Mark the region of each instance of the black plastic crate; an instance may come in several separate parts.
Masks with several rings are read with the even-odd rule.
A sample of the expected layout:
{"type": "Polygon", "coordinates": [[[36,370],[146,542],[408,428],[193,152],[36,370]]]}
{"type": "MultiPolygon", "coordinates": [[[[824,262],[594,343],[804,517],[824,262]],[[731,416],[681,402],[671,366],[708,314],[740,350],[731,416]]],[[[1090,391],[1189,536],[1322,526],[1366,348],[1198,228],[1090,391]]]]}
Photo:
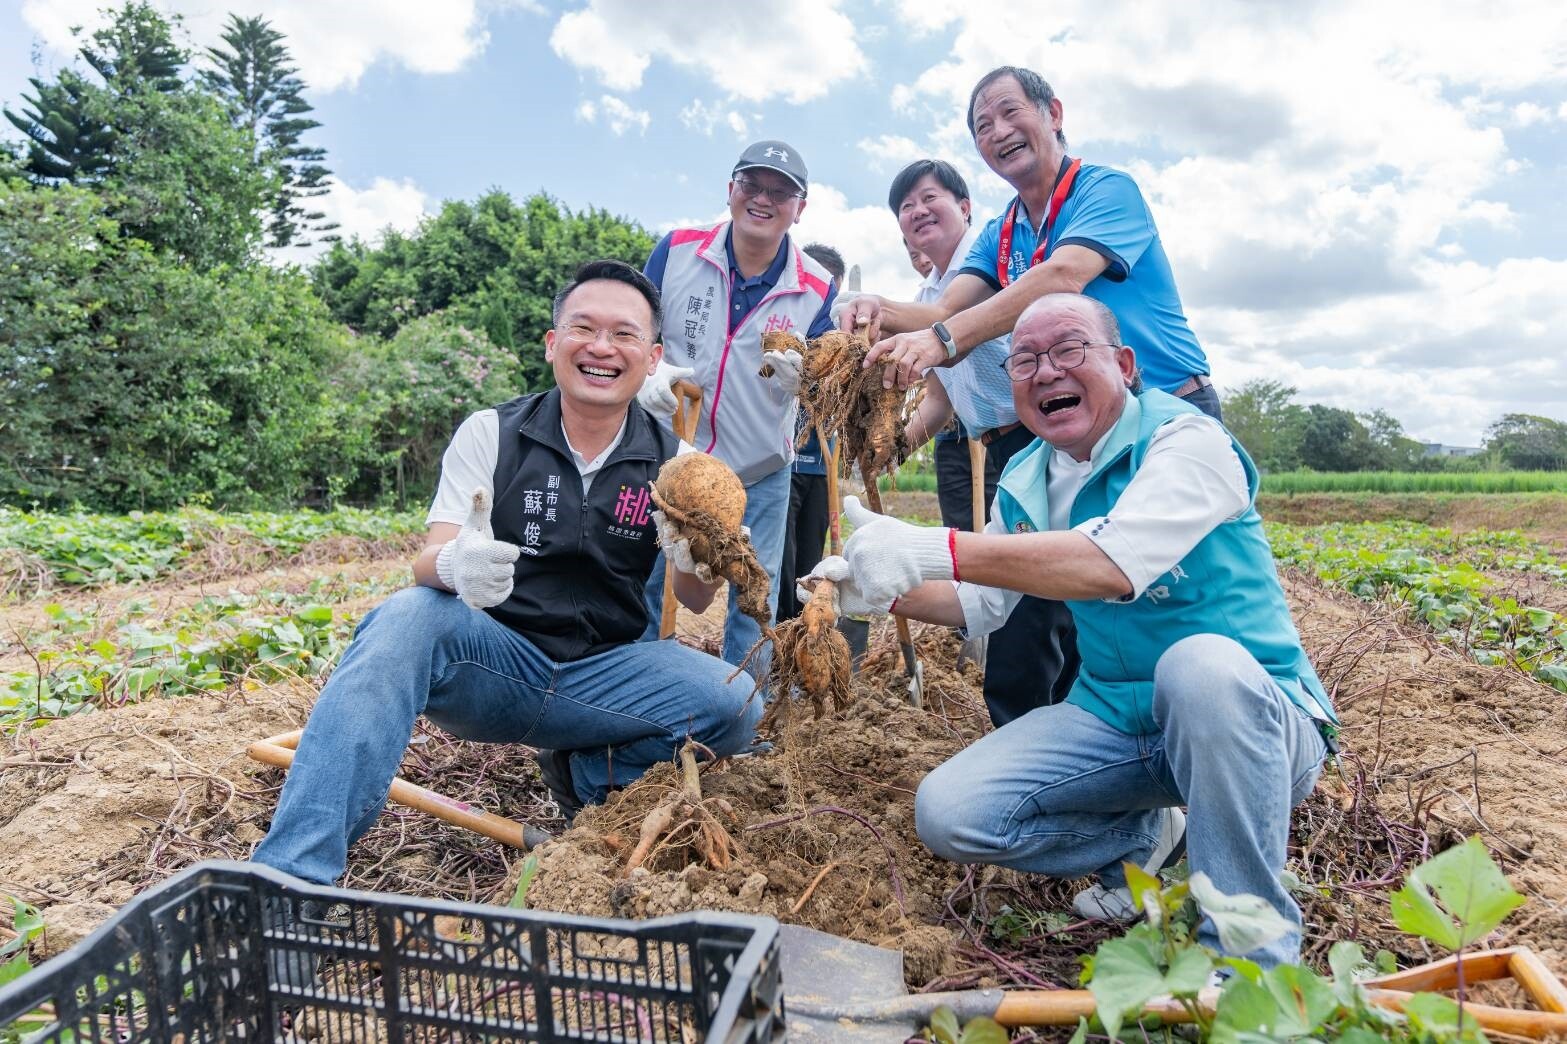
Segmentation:
{"type": "Polygon", "coordinates": [[[74,948],[0,991],[0,1040],[143,1042],[252,1041],[677,1041],[772,1044],[785,1038],[776,922],[770,918],[706,912],[644,921],[598,919],[319,887],[256,864],[214,861],[199,864],[138,897],[74,948]],[[286,963],[320,969],[289,984],[286,963]]]}

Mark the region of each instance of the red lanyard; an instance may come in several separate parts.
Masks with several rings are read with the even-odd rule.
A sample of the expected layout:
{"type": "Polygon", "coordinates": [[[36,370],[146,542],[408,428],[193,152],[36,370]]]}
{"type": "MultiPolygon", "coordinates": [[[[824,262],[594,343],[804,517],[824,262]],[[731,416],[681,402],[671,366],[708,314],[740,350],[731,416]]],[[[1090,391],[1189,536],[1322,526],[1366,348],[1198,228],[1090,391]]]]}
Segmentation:
{"type": "MultiPolygon", "coordinates": [[[[1052,194],[1042,235],[1027,268],[1035,266],[1046,256],[1053,227],[1060,210],[1071,190],[1080,166],[1080,159],[1073,159],[1059,179],[1052,194]]],[[[1003,289],[1011,282],[1010,270],[1011,245],[1019,201],[1015,199],[1011,205],[1001,228],[997,260],[997,280],[1003,289]]]]}

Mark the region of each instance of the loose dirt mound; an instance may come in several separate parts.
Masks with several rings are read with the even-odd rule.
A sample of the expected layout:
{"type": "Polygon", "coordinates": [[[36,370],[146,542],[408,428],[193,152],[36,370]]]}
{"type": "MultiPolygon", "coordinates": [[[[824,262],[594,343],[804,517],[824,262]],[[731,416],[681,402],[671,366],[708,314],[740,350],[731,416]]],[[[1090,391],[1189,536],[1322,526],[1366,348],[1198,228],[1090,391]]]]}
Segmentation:
{"type": "MultiPolygon", "coordinates": [[[[932,859],[913,833],[912,795],[924,773],[980,732],[985,718],[976,677],[953,670],[954,641],[938,628],[917,628],[930,714],[903,704],[904,679],[889,624],[874,636],[856,704],[839,717],[794,722],[773,754],[727,761],[703,774],[704,793],[729,803],[736,854],[728,869],[692,868],[676,844],[654,853],[646,870],[620,876],[643,817],[675,779],[673,768],[660,770],[541,850],[542,868],[527,897],[533,907],[603,915],[646,916],[699,907],[760,912],[907,951],[910,983],[961,986],[998,982],[1071,984],[1077,954],[1091,950],[1107,929],[1069,915],[1070,884],[999,870],[955,867],[932,859]]],[[[1330,939],[1351,937],[1414,962],[1428,957],[1388,923],[1387,896],[1409,867],[1467,833],[1479,831],[1529,901],[1493,941],[1532,945],[1559,971],[1567,969],[1567,824],[1558,806],[1567,786],[1567,716],[1562,695],[1509,670],[1470,664],[1376,608],[1291,576],[1285,579],[1308,648],[1341,707],[1345,723],[1343,773],[1331,773],[1296,816],[1291,869],[1315,890],[1305,894],[1309,955],[1320,962],[1330,939]]],[[[0,890],[42,905],[54,931],[82,932],[140,890],[202,857],[246,857],[269,823],[282,774],[245,761],[244,744],[300,724],[314,692],[302,683],[159,701],[63,720],[12,738],[0,752],[0,890]]],[[[346,884],[356,887],[467,899],[509,899],[520,853],[394,806],[354,850],[346,884]]],[[[405,777],[517,819],[558,827],[525,748],[462,744],[421,726],[404,764],[405,777]]],[[[718,607],[696,629],[714,626],[718,607]]]]}
{"type": "MultiPolygon", "coordinates": [[[[733,813],[726,826],[737,844],[731,864],[722,870],[708,867],[677,843],[656,848],[646,867],[623,873],[646,814],[678,783],[674,765],[662,766],[600,808],[586,810],[562,838],[543,849],[539,872],[526,897],[533,908],[607,916],[644,917],[702,909],[760,913],[904,951],[909,983],[922,984],[947,970],[955,941],[952,931],[938,926],[947,898],[963,876],[963,868],[937,860],[919,843],[914,827],[913,798],[920,780],[975,733],[944,716],[917,711],[888,691],[900,688],[886,670],[888,657],[876,655],[856,683],[858,700],[846,710],[817,722],[800,712],[785,728],[773,753],[719,762],[702,775],[703,795],[733,813]]],[[[922,636],[922,652],[933,675],[947,674],[957,645],[947,632],[929,628],[922,636]]]]}
{"type": "Polygon", "coordinates": [[[1305,643],[1341,712],[1345,750],[1337,772],[1329,772],[1294,819],[1298,877],[1328,894],[1308,896],[1305,903],[1312,955],[1321,958],[1334,938],[1356,938],[1372,946],[1384,946],[1413,962],[1432,957],[1390,925],[1386,895],[1414,864],[1477,832],[1530,902],[1501,929],[1499,942],[1532,946],[1559,972],[1567,968],[1567,824],[1561,812],[1561,795],[1567,792],[1567,710],[1561,693],[1508,668],[1480,666],[1462,658],[1418,630],[1399,625],[1391,610],[1369,606],[1290,574],[1285,579],[1305,643]]]}
{"type": "Polygon", "coordinates": [[[302,721],[312,695],[305,685],[226,695],[158,700],[109,712],[81,714],[14,737],[9,754],[0,759],[0,890],[45,906],[45,920],[57,937],[48,948],[57,950],[60,934],[79,935],[146,886],[199,859],[228,854],[220,842],[244,848],[262,836],[248,816],[255,805],[274,796],[249,778],[242,740],[285,731],[302,721]],[[100,904],[58,911],[57,904],[100,904]]]}

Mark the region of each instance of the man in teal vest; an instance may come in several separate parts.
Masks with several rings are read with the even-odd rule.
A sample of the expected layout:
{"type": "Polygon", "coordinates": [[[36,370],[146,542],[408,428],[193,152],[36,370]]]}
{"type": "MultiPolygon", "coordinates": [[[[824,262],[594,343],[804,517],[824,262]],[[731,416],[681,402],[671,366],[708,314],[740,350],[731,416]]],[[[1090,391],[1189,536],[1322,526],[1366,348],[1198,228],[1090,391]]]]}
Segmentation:
{"type": "MultiPolygon", "coordinates": [[[[1077,294],[1052,294],[1031,305],[1020,317],[1005,364],[1019,418],[1039,438],[1010,461],[1001,480],[985,533],[911,525],[846,504],[855,532],[840,558],[824,560],[814,573],[836,580],[844,612],[886,611],[983,634],[999,626],[1024,594],[1067,601],[1078,629],[1082,669],[1065,702],[1036,709],[992,732],[931,773],[919,787],[915,811],[920,838],[939,856],[963,863],[990,863],[1067,878],[1098,873],[1099,882],[1077,895],[1073,905],[1084,917],[1135,918],[1122,867],[1126,861],[1156,872],[1189,849],[1192,871],[1206,874],[1222,893],[1260,895],[1292,926],[1283,936],[1246,955],[1266,966],[1298,958],[1300,913],[1281,880],[1291,810],[1313,787],[1337,725],[1331,704],[1300,644],[1254,504],[1259,476],[1244,451],[1218,422],[1168,393],[1142,389],[1133,348],[1122,345],[1117,320],[1102,303],[1077,294]]],[[[1202,941],[1219,947],[1212,923],[1204,923],[1202,941]]]]}

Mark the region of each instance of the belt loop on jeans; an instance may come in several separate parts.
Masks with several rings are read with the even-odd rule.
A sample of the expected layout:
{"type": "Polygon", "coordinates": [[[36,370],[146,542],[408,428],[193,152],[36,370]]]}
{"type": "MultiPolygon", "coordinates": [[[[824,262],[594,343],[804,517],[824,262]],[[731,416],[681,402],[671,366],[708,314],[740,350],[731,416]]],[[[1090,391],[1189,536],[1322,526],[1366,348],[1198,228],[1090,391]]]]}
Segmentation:
{"type": "Polygon", "coordinates": [[[1213,385],[1209,375],[1199,374],[1190,377],[1178,388],[1172,394],[1179,398],[1183,398],[1213,385]]]}
{"type": "Polygon", "coordinates": [[[1010,424],[990,429],[980,434],[978,438],[982,445],[987,447],[996,440],[1008,434],[1019,427],[1021,422],[1017,421],[1010,424]]]}

